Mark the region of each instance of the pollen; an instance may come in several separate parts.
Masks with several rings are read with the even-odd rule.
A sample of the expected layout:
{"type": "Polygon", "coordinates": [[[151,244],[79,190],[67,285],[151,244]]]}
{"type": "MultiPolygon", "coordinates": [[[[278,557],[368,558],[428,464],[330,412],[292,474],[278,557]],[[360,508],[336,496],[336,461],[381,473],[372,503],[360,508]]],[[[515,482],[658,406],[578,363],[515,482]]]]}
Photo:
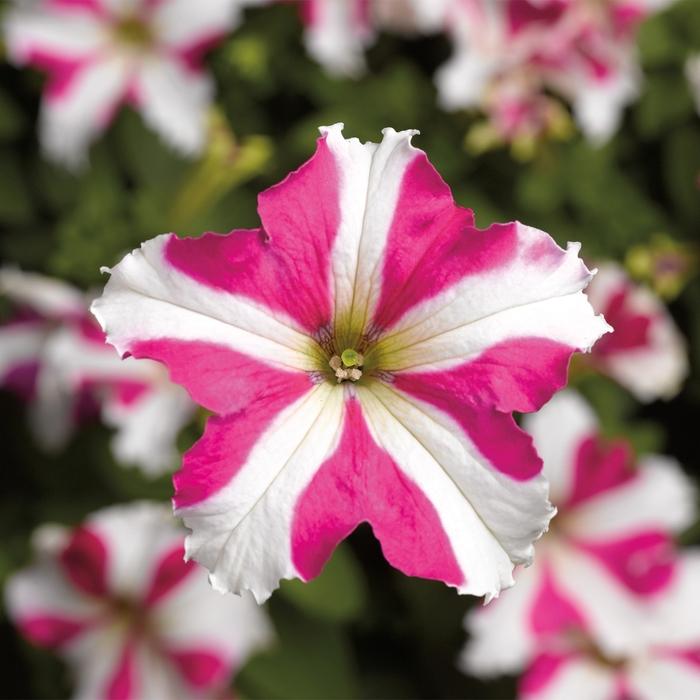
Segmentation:
{"type": "Polygon", "coordinates": [[[355,382],[359,380],[362,376],[362,365],[364,360],[363,355],[353,349],[348,348],[343,351],[340,356],[334,355],[329,359],[329,364],[334,373],[338,383],[349,380],[355,382]]]}

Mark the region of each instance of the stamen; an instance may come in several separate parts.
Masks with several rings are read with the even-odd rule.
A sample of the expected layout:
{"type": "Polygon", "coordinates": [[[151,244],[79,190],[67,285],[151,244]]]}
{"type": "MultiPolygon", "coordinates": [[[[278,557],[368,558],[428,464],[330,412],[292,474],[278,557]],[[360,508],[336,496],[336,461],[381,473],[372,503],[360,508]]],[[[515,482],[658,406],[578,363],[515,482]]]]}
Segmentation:
{"type": "Polygon", "coordinates": [[[355,382],[359,380],[362,376],[362,371],[360,368],[363,362],[363,355],[352,349],[345,349],[340,356],[334,354],[329,361],[329,365],[333,371],[338,383],[348,380],[355,382]]]}

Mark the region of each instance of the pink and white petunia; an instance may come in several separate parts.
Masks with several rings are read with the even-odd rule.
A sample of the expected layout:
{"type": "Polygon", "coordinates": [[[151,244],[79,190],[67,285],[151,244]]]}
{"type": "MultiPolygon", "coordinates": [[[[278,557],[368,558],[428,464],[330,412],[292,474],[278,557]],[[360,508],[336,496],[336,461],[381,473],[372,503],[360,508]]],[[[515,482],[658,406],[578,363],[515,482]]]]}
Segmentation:
{"type": "Polygon", "coordinates": [[[643,608],[664,593],[675,573],[673,536],[691,524],[695,517],[695,494],[692,485],[674,460],[656,455],[643,456],[635,466],[630,446],[623,441],[606,442],[600,435],[595,417],[583,399],[573,392],[561,392],[536,414],[526,418],[526,425],[544,462],[544,472],[550,482],[550,495],[559,512],[548,533],[538,542],[536,564],[516,572],[517,585],[493,605],[469,614],[465,623],[472,636],[460,662],[467,672],[482,676],[517,672],[536,657],[539,649],[551,638],[574,629],[593,636],[606,654],[615,655],[630,647],[638,633],[634,623],[643,608]]]}
{"type": "Polygon", "coordinates": [[[669,700],[696,700],[700,695],[700,604],[697,599],[700,586],[700,551],[691,550],[682,556],[667,589],[632,624],[636,634],[634,642],[617,654],[609,655],[597,645],[595,638],[575,630],[554,637],[546,641],[519,682],[520,700],[669,700]]]}
{"type": "Polygon", "coordinates": [[[596,144],[608,140],[618,127],[623,110],[638,94],[641,77],[634,44],[637,27],[643,18],[669,4],[669,0],[611,0],[605,3],[594,0],[455,0],[446,11],[446,26],[454,44],[454,55],[435,75],[441,103],[448,109],[481,107],[492,117],[501,138],[512,139],[519,135],[512,128],[504,133],[500,126],[504,112],[510,113],[510,123],[524,112],[528,119],[521,118],[526,137],[533,133],[533,118],[538,117],[542,133],[551,125],[548,120],[556,117],[551,110],[532,112],[549,90],[557,93],[571,104],[576,119],[586,136],[596,144]],[[509,86],[518,85],[519,101],[512,101],[512,89],[504,92],[502,83],[509,86]]]}
{"type": "Polygon", "coordinates": [[[471,211],[457,207],[446,184],[410,138],[417,132],[385,129],[380,144],[343,138],[341,125],[322,128],[316,152],[307,163],[258,197],[262,228],[181,240],[171,233],[148,241],[113,268],[103,296],[91,307],[119,354],[162,361],[196,401],[214,413],[201,440],[186,454],[182,469],[175,477],[175,509],[191,530],[186,553],[210,569],[213,586],[223,591],[251,590],[259,601],[268,597],[281,578],[311,579],[319,573],[335,546],[362,522],[370,523],[388,561],[406,574],[441,580],[463,592],[490,598],[512,583],[512,564],[531,561],[533,545],[552,515],[540,461],[528,436],[515,425],[511,412],[535,410],[565,384],[568,362],[575,350],[586,350],[610,327],[594,313],[582,291],[592,276],[578,257],[578,244],[562,251],[546,233],[514,222],[477,230],[471,211]]]}
{"type": "Polygon", "coordinates": [[[167,507],[157,503],[140,502],[99,510],[73,531],[59,526],[40,527],[35,537],[36,561],[10,578],[5,590],[7,612],[22,633],[31,643],[54,650],[69,663],[75,680],[75,697],[111,700],[220,697],[235,670],[240,668],[250,654],[270,642],[271,630],[266,616],[250,597],[221,597],[210,589],[204,570],[184,560],[183,530],[175,523],[167,507]]]}
{"type": "Polygon", "coordinates": [[[76,168],[85,161],[89,146],[108,125],[121,103],[128,102],[139,111],[148,125],[160,134],[164,140],[186,155],[197,155],[205,145],[207,111],[214,93],[213,83],[203,67],[203,55],[227,34],[236,23],[241,0],[38,0],[16,0],[3,21],[8,57],[17,65],[32,65],[48,73],[49,77],[40,111],[40,133],[42,146],[52,159],[76,168]]]}
{"type": "Polygon", "coordinates": [[[0,294],[8,298],[14,309],[9,318],[0,328],[0,387],[13,392],[29,405],[28,420],[38,443],[45,449],[58,449],[66,443],[85,403],[79,397],[66,395],[61,386],[58,376],[50,371],[44,371],[47,346],[58,328],[80,326],[86,319],[87,299],[81,292],[62,281],[3,267],[0,271],[0,294]]]}
{"type": "Polygon", "coordinates": [[[405,33],[432,32],[442,28],[446,9],[455,0],[301,0],[300,5],[301,14],[305,29],[305,43],[309,54],[333,76],[356,77],[365,70],[364,52],[375,41],[378,30],[386,29],[405,33]]]}
{"type": "Polygon", "coordinates": [[[1,269],[0,274],[0,293],[8,297],[16,309],[8,322],[0,326],[0,387],[14,392],[28,404],[30,425],[40,446],[48,450],[57,450],[64,446],[78,425],[92,414],[100,413],[105,423],[116,429],[112,442],[113,455],[121,464],[140,466],[147,474],[154,476],[173,470],[180,458],[175,441],[179,432],[193,417],[196,407],[184,390],[168,380],[166,371],[156,362],[121,361],[88,312],[88,298],[80,291],[58,280],[10,269],[1,269]]]}
{"type": "Polygon", "coordinates": [[[633,393],[638,400],[648,402],[660,398],[668,399],[677,394],[688,373],[688,361],[685,341],[662,301],[648,288],[634,284],[620,267],[612,263],[607,263],[601,266],[594,280],[585,292],[594,309],[603,314],[615,331],[597,344],[590,358],[590,363],[597,369],[607,374],[633,393]]]}

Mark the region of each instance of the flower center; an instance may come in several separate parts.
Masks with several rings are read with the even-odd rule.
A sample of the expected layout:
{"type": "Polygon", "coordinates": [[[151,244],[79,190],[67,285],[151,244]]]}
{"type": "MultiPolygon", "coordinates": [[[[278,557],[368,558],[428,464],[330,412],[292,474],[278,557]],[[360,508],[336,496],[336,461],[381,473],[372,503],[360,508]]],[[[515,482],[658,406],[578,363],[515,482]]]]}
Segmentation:
{"type": "Polygon", "coordinates": [[[114,36],[117,42],[121,44],[137,50],[144,50],[150,48],[154,43],[154,36],[151,27],[140,18],[133,16],[128,16],[117,23],[114,28],[114,36]]]}
{"type": "Polygon", "coordinates": [[[345,381],[357,382],[362,376],[362,369],[364,358],[362,354],[351,348],[347,348],[339,355],[335,354],[329,359],[329,364],[334,373],[338,383],[345,381]]]}

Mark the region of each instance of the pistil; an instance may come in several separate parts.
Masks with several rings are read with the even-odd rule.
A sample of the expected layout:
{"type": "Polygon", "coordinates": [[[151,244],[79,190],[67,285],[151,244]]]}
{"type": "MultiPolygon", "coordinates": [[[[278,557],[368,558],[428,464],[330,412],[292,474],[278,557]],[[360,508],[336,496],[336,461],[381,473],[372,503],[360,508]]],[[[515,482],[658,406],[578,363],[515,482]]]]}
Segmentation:
{"type": "Polygon", "coordinates": [[[364,359],[362,354],[351,348],[347,348],[339,355],[334,355],[329,359],[329,364],[334,373],[338,383],[345,381],[357,382],[362,376],[362,367],[364,359]]]}

